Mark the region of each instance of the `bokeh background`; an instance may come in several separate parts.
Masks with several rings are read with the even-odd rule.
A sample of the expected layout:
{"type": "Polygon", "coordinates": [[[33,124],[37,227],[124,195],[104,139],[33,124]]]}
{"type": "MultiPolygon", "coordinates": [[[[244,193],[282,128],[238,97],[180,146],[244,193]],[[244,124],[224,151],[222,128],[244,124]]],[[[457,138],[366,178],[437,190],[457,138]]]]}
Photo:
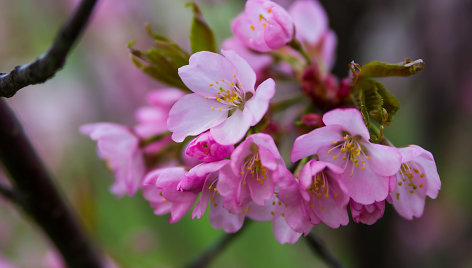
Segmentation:
{"type": "MultiPolygon", "coordinates": [[[[410,78],[394,78],[382,80],[403,106],[386,132],[387,137],[397,146],[417,144],[434,153],[443,188],[436,200],[427,199],[424,217],[410,221],[400,218],[389,205],[384,217],[372,226],[351,224],[335,230],[319,225],[312,230],[322,238],[333,253],[348,267],[472,267],[472,156],[472,48],[472,1],[466,0],[321,0],[330,18],[330,24],[338,36],[337,60],[333,72],[340,77],[347,76],[347,64],[353,60],[362,64],[375,60],[396,63],[408,58],[422,58],[426,63],[424,71],[410,78]]],[[[207,218],[192,221],[189,215],[176,224],[168,225],[168,216],[155,216],[146,201],[140,196],[116,198],[108,191],[114,177],[96,155],[94,143],[77,131],[83,123],[107,121],[133,125],[135,109],[145,104],[146,92],[163,86],[143,74],[131,63],[126,44],[133,39],[143,48],[150,44],[144,29],[144,23],[150,23],[155,31],[168,36],[187,49],[192,14],[190,9],[184,8],[185,0],[100,0],[87,30],[70,56],[64,69],[45,84],[25,88],[8,101],[24,125],[25,129],[63,193],[71,202],[96,243],[121,267],[179,267],[189,262],[221,236],[224,231],[212,229],[207,218]]],[[[59,27],[77,4],[77,0],[0,0],[0,72],[7,72],[17,65],[31,61],[49,47],[59,27]]],[[[273,236],[271,223],[254,222],[212,263],[212,267],[326,267],[301,238],[296,245],[279,245],[273,236]]],[[[28,218],[0,198],[0,268],[5,260],[19,267],[52,267],[49,261],[54,252],[47,240],[28,218]]],[[[243,8],[245,0],[201,0],[197,1],[220,42],[231,35],[229,23],[243,8]]],[[[275,1],[286,6],[293,1],[275,1]]]]}

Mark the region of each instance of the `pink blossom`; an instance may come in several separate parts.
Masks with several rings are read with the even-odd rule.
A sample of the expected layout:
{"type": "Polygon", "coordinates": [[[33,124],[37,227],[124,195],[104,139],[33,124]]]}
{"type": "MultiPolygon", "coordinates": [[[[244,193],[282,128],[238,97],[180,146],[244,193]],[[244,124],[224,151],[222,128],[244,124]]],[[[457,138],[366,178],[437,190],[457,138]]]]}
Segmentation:
{"type": "Polygon", "coordinates": [[[244,221],[244,215],[240,214],[233,214],[224,208],[223,199],[218,190],[217,185],[219,170],[229,162],[229,159],[216,162],[208,163],[203,163],[192,168],[178,186],[179,190],[184,191],[188,191],[201,192],[200,200],[195,207],[192,214],[192,218],[201,218],[204,214],[209,202],[210,204],[210,208],[209,219],[212,226],[217,229],[224,229],[226,232],[231,233],[238,231],[242,226],[244,221]]]}
{"type": "Polygon", "coordinates": [[[315,0],[298,0],[291,5],[289,12],[293,19],[296,30],[296,37],[303,45],[309,56],[321,66],[323,70],[330,69],[334,63],[335,57],[335,50],[337,43],[337,38],[335,34],[328,26],[328,19],[325,11],[319,2],[315,0]]]}
{"type": "Polygon", "coordinates": [[[232,37],[225,40],[222,45],[222,48],[226,50],[233,50],[239,55],[246,60],[251,68],[256,72],[257,76],[261,75],[263,70],[267,67],[272,63],[272,56],[265,54],[259,54],[252,51],[243,43],[236,37],[232,37]]]}
{"type": "Polygon", "coordinates": [[[225,145],[234,144],[243,138],[249,127],[258,123],[267,111],[269,103],[275,92],[275,84],[273,79],[267,79],[254,90],[256,78],[255,74],[246,61],[233,51],[222,51],[224,56],[212,52],[202,51],[194,54],[190,57],[189,65],[179,68],[179,74],[183,82],[195,93],[186,95],[177,101],[170,111],[169,118],[167,122],[169,129],[173,132],[172,137],[173,141],[182,142],[187,136],[197,135],[209,129],[212,136],[216,142],[225,145]]]}
{"type": "Polygon", "coordinates": [[[360,222],[368,225],[372,225],[379,219],[383,216],[385,208],[385,201],[375,202],[371,204],[364,205],[358,203],[351,199],[350,202],[350,208],[352,217],[355,222],[358,223],[360,222]]]}
{"type": "Polygon", "coordinates": [[[230,156],[234,149],[234,145],[222,145],[216,142],[211,135],[209,131],[201,134],[196,138],[190,142],[185,151],[186,155],[194,158],[206,163],[211,162],[218,161],[226,158],[230,156]]]}
{"type": "Polygon", "coordinates": [[[266,0],[248,0],[245,7],[245,11],[238,16],[232,23],[232,29],[235,35],[248,47],[257,51],[264,52],[268,52],[282,47],[292,40],[293,36],[294,28],[293,20],[286,10],[274,2],[266,0]]]}
{"type": "Polygon", "coordinates": [[[0,255],[0,268],[14,268],[18,267],[14,265],[10,263],[10,262],[3,258],[4,257],[0,255]]]}
{"type": "Polygon", "coordinates": [[[363,204],[370,204],[376,201],[381,201],[385,199],[389,192],[389,177],[398,172],[401,160],[401,155],[397,149],[393,147],[370,143],[370,135],[360,113],[357,109],[349,108],[343,109],[335,109],[327,113],[323,117],[323,121],[326,126],[312,131],[297,138],[294,144],[291,156],[292,161],[296,161],[302,158],[317,154],[319,158],[319,160],[332,163],[342,168],[343,172],[340,176],[349,193],[349,196],[357,202],[363,204]]]}
{"type": "Polygon", "coordinates": [[[397,184],[394,190],[390,195],[394,207],[399,214],[403,217],[410,220],[414,217],[421,217],[424,210],[426,196],[435,199],[441,186],[441,182],[439,177],[434,159],[431,153],[416,145],[411,145],[403,148],[399,148],[402,158],[401,168],[394,177],[397,184]]]}
{"type": "Polygon", "coordinates": [[[225,197],[225,207],[229,209],[232,213],[240,213],[246,209],[251,202],[264,207],[265,202],[273,196],[275,186],[283,177],[286,171],[285,165],[271,136],[263,133],[257,133],[248,137],[236,148],[231,156],[231,162],[221,169],[218,184],[218,188],[221,195],[225,197]]]}
{"type": "Polygon", "coordinates": [[[191,208],[198,197],[198,193],[190,191],[178,191],[178,185],[187,173],[183,167],[173,167],[171,168],[165,168],[152,171],[146,175],[143,184],[143,194],[145,199],[149,201],[156,215],[162,215],[170,212],[171,214],[169,221],[171,224],[180,220],[191,208]]]}
{"type": "Polygon", "coordinates": [[[349,197],[346,189],[340,178],[343,169],[333,164],[320,161],[310,160],[303,168],[300,174],[299,181],[300,188],[306,209],[307,214],[312,224],[317,224],[320,220],[332,228],[337,228],[341,225],[347,225],[349,220],[346,208],[349,201],[349,197]]]}
{"type": "Polygon", "coordinates": [[[98,155],[107,162],[108,167],[112,170],[115,175],[115,182],[111,188],[112,193],[118,196],[122,196],[127,193],[131,196],[136,192],[141,185],[145,171],[145,165],[142,151],[139,146],[139,138],[127,127],[112,123],[96,123],[92,124],[87,124],[80,127],[80,131],[84,134],[89,135],[91,139],[97,141],[97,147],[98,155]]]}

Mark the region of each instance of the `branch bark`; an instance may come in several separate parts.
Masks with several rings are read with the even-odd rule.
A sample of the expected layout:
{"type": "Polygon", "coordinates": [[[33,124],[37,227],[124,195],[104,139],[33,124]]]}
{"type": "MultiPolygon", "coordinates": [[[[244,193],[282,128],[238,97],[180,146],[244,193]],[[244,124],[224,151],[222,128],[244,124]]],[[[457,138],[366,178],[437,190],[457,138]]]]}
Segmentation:
{"type": "Polygon", "coordinates": [[[39,225],[52,241],[63,256],[69,268],[81,268],[85,267],[96,268],[102,267],[96,248],[92,245],[83,232],[75,215],[65,201],[60,195],[46,170],[23,131],[21,126],[3,98],[0,98],[0,158],[9,174],[12,182],[14,191],[20,200],[19,204],[28,215],[39,225]]]}
{"type": "Polygon", "coordinates": [[[329,267],[336,268],[342,268],[343,266],[337,258],[326,248],[324,244],[318,237],[311,233],[309,235],[305,237],[305,238],[307,242],[314,252],[316,252],[321,258],[329,267]]]}
{"type": "Polygon", "coordinates": [[[18,197],[14,191],[9,187],[5,185],[0,183],[0,196],[2,196],[6,199],[15,204],[19,204],[20,202],[18,197]]]}
{"type": "Polygon", "coordinates": [[[11,71],[5,74],[0,74],[0,97],[12,97],[17,91],[26,86],[35,84],[42,83],[54,76],[56,72],[62,68],[68,54],[86,25],[90,17],[97,0],[83,0],[75,12],[63,26],[57,35],[52,45],[47,52],[28,64],[17,66],[11,71]]]}

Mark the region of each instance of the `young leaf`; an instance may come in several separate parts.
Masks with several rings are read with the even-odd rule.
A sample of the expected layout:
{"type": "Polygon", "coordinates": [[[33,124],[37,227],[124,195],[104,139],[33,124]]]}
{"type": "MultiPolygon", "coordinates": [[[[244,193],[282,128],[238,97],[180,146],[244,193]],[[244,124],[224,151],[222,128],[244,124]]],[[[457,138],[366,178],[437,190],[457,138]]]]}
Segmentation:
{"type": "Polygon", "coordinates": [[[414,61],[408,59],[402,64],[391,64],[380,62],[374,61],[360,67],[360,76],[367,77],[379,77],[400,76],[407,76],[415,74],[419,72],[424,69],[424,64],[423,60],[419,59],[414,61]]]}
{"type": "Polygon", "coordinates": [[[210,28],[203,16],[197,4],[193,2],[186,3],[186,7],[192,7],[194,15],[192,24],[191,28],[190,37],[192,52],[195,53],[199,51],[204,51],[217,52],[217,48],[215,38],[213,32],[210,28]]]}

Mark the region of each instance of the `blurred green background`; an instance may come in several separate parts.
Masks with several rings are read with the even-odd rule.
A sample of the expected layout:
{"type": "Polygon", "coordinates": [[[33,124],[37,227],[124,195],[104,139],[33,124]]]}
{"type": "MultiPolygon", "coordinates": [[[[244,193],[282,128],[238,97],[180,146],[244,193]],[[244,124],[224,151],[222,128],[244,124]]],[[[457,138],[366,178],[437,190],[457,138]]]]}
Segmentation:
{"type": "MultiPolygon", "coordinates": [[[[472,53],[471,49],[472,1],[450,0],[395,0],[389,1],[321,0],[327,11],[331,26],[338,35],[338,57],[333,72],[341,77],[347,76],[347,64],[352,60],[362,64],[372,61],[400,62],[406,58],[422,58],[426,64],[423,72],[413,77],[381,80],[400,101],[402,107],[385,134],[397,146],[417,144],[433,153],[442,181],[442,187],[437,200],[428,199],[423,217],[412,221],[402,219],[389,205],[383,218],[373,226],[357,225],[351,222],[349,226],[334,230],[322,225],[316,226],[313,231],[322,238],[333,253],[348,267],[472,267],[472,209],[471,180],[472,162],[469,154],[472,150],[472,53]]],[[[191,220],[190,215],[174,225],[168,224],[168,216],[155,216],[145,200],[139,195],[117,199],[108,190],[114,177],[96,155],[95,144],[78,132],[78,127],[84,123],[104,121],[133,125],[134,110],[145,103],[146,92],[161,87],[134,67],[129,58],[127,42],[137,40],[138,47],[147,48],[149,42],[143,25],[150,22],[155,32],[169,36],[184,48],[189,49],[188,38],[192,14],[190,9],[184,7],[185,1],[147,0],[123,1],[101,0],[88,28],[68,59],[64,69],[45,84],[24,88],[8,102],[14,109],[64,195],[71,201],[93,238],[120,267],[179,267],[189,262],[221,236],[224,231],[212,229],[206,217],[200,220],[191,220]]],[[[49,47],[59,27],[78,3],[73,0],[0,0],[0,72],[7,72],[17,65],[31,61],[49,47]]],[[[213,262],[211,267],[325,267],[324,263],[312,252],[303,239],[294,245],[279,245],[273,236],[271,223],[254,222],[213,262]]],[[[46,256],[51,247],[41,232],[26,217],[0,199],[0,256],[20,267],[48,267],[46,256]]],[[[229,23],[244,8],[244,1],[228,0],[197,1],[220,42],[231,35],[229,23]]],[[[293,1],[277,1],[286,7],[293,1]]]]}

